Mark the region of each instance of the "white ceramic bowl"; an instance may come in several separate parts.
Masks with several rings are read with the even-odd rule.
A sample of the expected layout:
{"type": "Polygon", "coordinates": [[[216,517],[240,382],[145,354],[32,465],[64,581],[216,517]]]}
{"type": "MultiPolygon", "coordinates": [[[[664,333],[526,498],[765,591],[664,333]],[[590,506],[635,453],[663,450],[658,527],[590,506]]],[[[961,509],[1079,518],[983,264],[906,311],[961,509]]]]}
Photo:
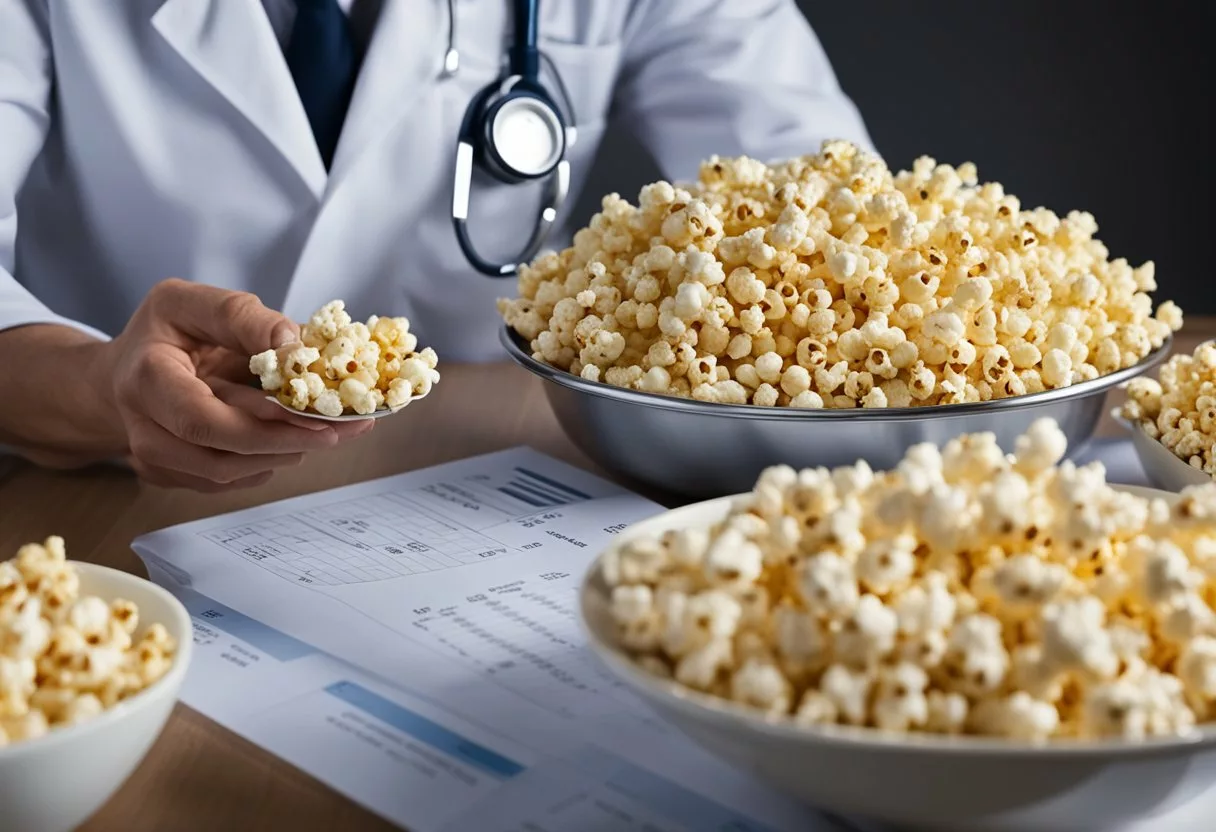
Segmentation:
{"type": "Polygon", "coordinates": [[[1119,417],[1117,418],[1130,432],[1133,445],[1146,475],[1153,484],[1162,489],[1173,492],[1178,492],[1189,486],[1211,483],[1214,479],[1203,471],[1195,468],[1174,454],[1157,440],[1152,438],[1137,424],[1133,424],[1119,417]]]}
{"type": "MultiPolygon", "coordinates": [[[[852,815],[909,829],[957,832],[1072,832],[1119,828],[1134,821],[1149,821],[1145,829],[1196,830],[1216,828],[1216,807],[1210,808],[1210,823],[1169,814],[1188,804],[1186,814],[1216,798],[1216,727],[1205,727],[1197,738],[1184,740],[1061,742],[1045,746],[1020,745],[991,738],[922,735],[888,736],[871,729],[842,727],[804,728],[686,688],[641,670],[615,643],[606,590],[596,562],[590,569],[581,589],[581,616],[593,651],[609,670],[654,710],[706,750],[741,769],[748,770],[806,803],[840,815],[852,815]]],[[[733,496],[673,510],[635,525],[620,535],[620,541],[673,528],[706,527],[725,516],[733,496]]],[[[1165,492],[1118,486],[1141,495],[1176,499],[1165,492]]]]}
{"type": "Polygon", "coordinates": [[[80,825],[109,800],[140,763],[163,728],[175,704],[189,663],[193,644],[191,619],[185,608],[170,593],[134,575],[98,565],[73,562],[80,576],[82,594],[96,595],[104,599],[124,598],[135,603],[139,611],[139,634],[152,623],[161,623],[179,646],[171,669],[155,684],[81,725],[51,730],[45,737],[0,747],[0,831],[10,832],[66,832],[80,825]]]}

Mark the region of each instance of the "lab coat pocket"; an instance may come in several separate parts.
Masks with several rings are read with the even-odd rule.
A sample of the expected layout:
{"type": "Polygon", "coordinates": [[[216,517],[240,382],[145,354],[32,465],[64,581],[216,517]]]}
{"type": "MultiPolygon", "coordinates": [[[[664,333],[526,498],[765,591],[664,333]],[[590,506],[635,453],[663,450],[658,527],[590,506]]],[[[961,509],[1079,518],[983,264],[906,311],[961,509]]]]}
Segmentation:
{"type": "Polygon", "coordinates": [[[539,47],[547,59],[542,78],[554,94],[560,97],[562,85],[569,97],[575,124],[580,133],[596,133],[607,121],[619,70],[623,46],[620,42],[592,45],[579,44],[540,37],[539,47]],[[561,84],[553,77],[555,68],[561,84]]]}

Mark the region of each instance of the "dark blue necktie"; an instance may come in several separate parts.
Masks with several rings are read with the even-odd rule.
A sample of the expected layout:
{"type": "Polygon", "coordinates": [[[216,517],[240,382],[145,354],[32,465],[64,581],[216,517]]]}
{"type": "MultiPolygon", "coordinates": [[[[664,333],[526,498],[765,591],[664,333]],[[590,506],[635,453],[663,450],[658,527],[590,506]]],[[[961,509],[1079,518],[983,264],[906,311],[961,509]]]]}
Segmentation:
{"type": "Polygon", "coordinates": [[[285,56],[326,168],[330,168],[357,76],[357,57],[348,19],[336,0],[297,0],[297,13],[293,29],[285,51],[285,56]]]}

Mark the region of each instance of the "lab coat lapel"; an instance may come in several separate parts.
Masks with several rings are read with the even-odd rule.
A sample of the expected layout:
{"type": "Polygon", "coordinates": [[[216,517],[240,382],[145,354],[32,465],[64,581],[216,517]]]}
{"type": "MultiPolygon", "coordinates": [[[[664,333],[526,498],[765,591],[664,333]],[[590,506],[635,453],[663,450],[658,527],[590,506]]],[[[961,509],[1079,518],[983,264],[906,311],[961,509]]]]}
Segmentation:
{"type": "Polygon", "coordinates": [[[166,0],[152,18],[153,26],[191,68],[260,131],[291,165],[315,196],[320,198],[326,187],[327,175],[304,110],[280,47],[259,0],[166,0]]]}
{"type": "Polygon", "coordinates": [[[335,188],[358,160],[403,118],[430,84],[434,84],[441,68],[448,23],[441,5],[446,7],[445,0],[384,0],[360,73],[335,154],[330,176],[330,189],[335,188]]]}

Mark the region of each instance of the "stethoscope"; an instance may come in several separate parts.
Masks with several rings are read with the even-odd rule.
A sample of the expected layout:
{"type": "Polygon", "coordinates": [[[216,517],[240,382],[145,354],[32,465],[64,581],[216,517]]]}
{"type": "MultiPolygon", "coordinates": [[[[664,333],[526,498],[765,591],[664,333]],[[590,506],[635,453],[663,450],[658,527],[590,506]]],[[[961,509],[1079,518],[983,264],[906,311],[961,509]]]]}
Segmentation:
{"type": "MultiPolygon", "coordinates": [[[[459,246],[470,264],[481,273],[495,277],[509,277],[536,255],[550,231],[569,190],[570,168],[566,153],[576,140],[575,111],[555,65],[537,48],[538,0],[513,0],[515,37],[508,53],[508,65],[501,76],[477,94],[468,107],[460,127],[456,149],[451,217],[459,246]],[[541,208],[529,241],[510,263],[495,264],[478,255],[469,236],[467,222],[474,166],[507,185],[541,181],[544,185],[541,208]],[[560,108],[540,80],[542,61],[556,83],[564,108],[560,108]]],[[[443,77],[454,77],[459,67],[459,54],[455,46],[456,26],[455,0],[447,0],[449,20],[448,42],[442,69],[443,77]]]]}

